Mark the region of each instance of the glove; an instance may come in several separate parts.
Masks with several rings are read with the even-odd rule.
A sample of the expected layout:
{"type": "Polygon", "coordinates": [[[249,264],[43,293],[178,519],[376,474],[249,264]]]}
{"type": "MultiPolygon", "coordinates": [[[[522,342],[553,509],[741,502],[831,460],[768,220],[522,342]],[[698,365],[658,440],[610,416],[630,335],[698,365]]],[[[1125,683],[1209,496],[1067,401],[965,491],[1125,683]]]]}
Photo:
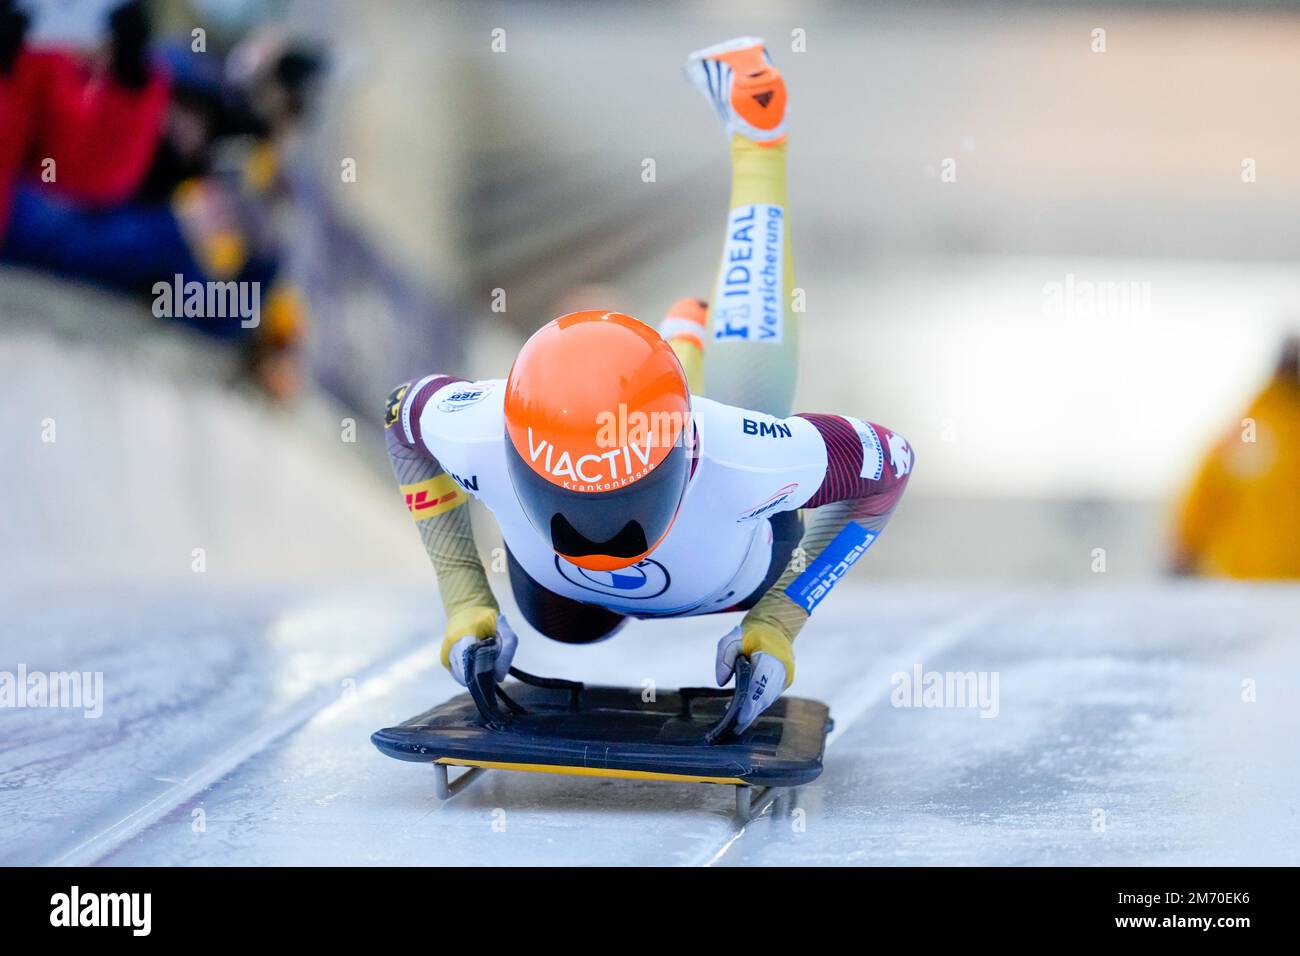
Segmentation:
{"type": "Polygon", "coordinates": [[[448,621],[441,649],[441,659],[443,666],[448,668],[455,680],[463,686],[467,685],[467,654],[475,642],[493,637],[498,639],[500,650],[494,666],[494,675],[498,682],[505,681],[517,646],[517,638],[504,616],[497,609],[486,607],[471,607],[455,613],[448,621]]]}
{"type": "Polygon", "coordinates": [[[725,685],[734,673],[737,659],[742,654],[748,657],[753,667],[749,692],[739,711],[735,732],[740,734],[749,727],[760,714],[768,708],[794,680],[794,658],[792,642],[780,630],[761,623],[742,623],[722,638],[717,645],[716,678],[719,686],[725,685]]]}

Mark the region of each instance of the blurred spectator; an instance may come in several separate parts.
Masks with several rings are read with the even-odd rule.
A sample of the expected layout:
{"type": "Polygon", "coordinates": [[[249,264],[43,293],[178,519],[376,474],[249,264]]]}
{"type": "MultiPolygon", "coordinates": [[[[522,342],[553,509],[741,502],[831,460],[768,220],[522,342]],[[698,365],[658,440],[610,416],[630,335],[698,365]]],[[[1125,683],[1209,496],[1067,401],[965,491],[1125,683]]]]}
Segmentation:
{"type": "Polygon", "coordinates": [[[13,187],[26,163],[34,117],[29,102],[34,95],[36,82],[32,60],[22,54],[29,19],[8,0],[0,0],[0,130],[4,131],[0,138],[0,241],[2,241],[9,214],[13,187]]]}
{"type": "Polygon", "coordinates": [[[1241,424],[1222,439],[1202,464],[1182,505],[1177,526],[1173,566],[1175,572],[1246,578],[1300,579],[1300,336],[1286,338],[1273,378],[1251,404],[1241,424]]]}
{"type": "Polygon", "coordinates": [[[303,297],[282,278],[281,253],[285,238],[273,224],[273,190],[282,159],[277,148],[307,109],[308,87],[322,64],[319,55],[277,40],[234,84],[223,77],[219,57],[174,45],[152,50],[149,23],[141,0],[117,4],[107,16],[107,41],[95,51],[29,48],[23,41],[29,24],[13,0],[0,0],[0,175],[0,259],[155,299],[157,288],[237,283],[260,301],[258,324],[243,314],[154,308],[154,313],[217,337],[241,340],[244,372],[276,398],[290,398],[300,388],[299,356],[306,315],[303,297]]]}
{"type": "Polygon", "coordinates": [[[109,17],[109,40],[94,56],[84,57],[62,50],[32,50],[24,44],[29,19],[9,0],[0,0],[0,114],[6,119],[4,157],[0,162],[0,189],[8,194],[25,173],[52,193],[95,209],[126,201],[139,186],[155,154],[169,97],[166,75],[151,66],[147,48],[149,27],[139,0],[118,6],[109,17]]]}

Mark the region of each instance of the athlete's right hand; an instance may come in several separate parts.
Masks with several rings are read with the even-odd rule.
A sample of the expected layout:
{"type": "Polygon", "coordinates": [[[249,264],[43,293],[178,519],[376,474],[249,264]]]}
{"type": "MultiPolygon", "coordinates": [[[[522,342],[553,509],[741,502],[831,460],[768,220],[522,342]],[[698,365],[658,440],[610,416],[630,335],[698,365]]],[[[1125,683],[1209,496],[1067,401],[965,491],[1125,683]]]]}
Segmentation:
{"type": "Polygon", "coordinates": [[[505,681],[517,646],[517,639],[503,614],[491,607],[470,607],[455,613],[448,621],[441,649],[441,660],[444,667],[448,668],[455,680],[463,686],[467,685],[468,653],[476,642],[496,637],[500,645],[500,652],[494,666],[495,679],[499,682],[505,681]]]}
{"type": "Polygon", "coordinates": [[[718,642],[715,667],[718,686],[723,686],[733,677],[738,657],[746,656],[753,666],[748,693],[738,712],[735,733],[742,733],[790,686],[794,677],[794,659],[792,641],[778,628],[759,622],[743,621],[718,642]]]}

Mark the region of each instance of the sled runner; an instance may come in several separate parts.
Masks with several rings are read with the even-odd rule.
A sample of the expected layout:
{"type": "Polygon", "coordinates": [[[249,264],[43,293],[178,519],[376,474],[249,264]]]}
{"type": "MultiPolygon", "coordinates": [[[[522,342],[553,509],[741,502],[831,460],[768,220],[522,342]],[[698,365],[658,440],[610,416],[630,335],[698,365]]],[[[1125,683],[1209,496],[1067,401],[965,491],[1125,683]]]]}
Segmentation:
{"type": "Polygon", "coordinates": [[[401,760],[434,763],[436,792],[440,799],[453,797],[487,769],[508,769],[528,772],[735,785],[737,812],[742,822],[754,818],[774,797],[772,789],[806,784],[821,774],[825,738],[833,725],[826,704],[796,697],[781,697],[740,736],[733,732],[741,702],[748,689],[751,668],[744,656],[737,660],[736,689],[690,688],[658,693],[654,701],[644,701],[640,689],[599,686],[538,677],[511,667],[514,682],[497,685],[492,672],[499,646],[494,639],[479,642],[470,650],[469,691],[396,726],[377,731],[370,739],[382,753],[401,760]],[[454,781],[449,778],[449,766],[469,767],[454,781]]]}

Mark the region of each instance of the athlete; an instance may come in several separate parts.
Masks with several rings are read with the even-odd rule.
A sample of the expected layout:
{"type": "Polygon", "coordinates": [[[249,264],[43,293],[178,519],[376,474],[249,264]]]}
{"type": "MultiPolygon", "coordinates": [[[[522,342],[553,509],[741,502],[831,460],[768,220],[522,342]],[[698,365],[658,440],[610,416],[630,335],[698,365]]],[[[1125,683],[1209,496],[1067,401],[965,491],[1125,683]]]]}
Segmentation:
{"type": "Polygon", "coordinates": [[[794,287],[786,192],[786,87],[760,39],[744,37],[695,52],[686,61],[687,75],[716,109],[730,137],[733,193],[713,308],[694,298],[676,303],[657,331],[626,314],[597,311],[569,313],[545,325],[525,343],[506,379],[470,381],[438,373],[401,385],[390,394],[385,414],[387,446],[397,480],[434,566],[447,616],[441,662],[464,685],[467,652],[477,640],[499,638],[496,678],[503,681],[518,641],[495,601],[473,540],[467,500],[478,498],[501,526],[514,598],[528,623],[551,640],[582,644],[606,639],[631,618],[673,617],[745,610],[744,618],[716,646],[716,680],[725,685],[742,653],[753,663],[752,691],[739,714],[738,730],[746,729],[794,680],[793,642],[815,607],[880,534],[905,488],[914,463],[909,443],[887,428],[850,416],[792,412],[800,329],[791,302],[794,287]]]}

